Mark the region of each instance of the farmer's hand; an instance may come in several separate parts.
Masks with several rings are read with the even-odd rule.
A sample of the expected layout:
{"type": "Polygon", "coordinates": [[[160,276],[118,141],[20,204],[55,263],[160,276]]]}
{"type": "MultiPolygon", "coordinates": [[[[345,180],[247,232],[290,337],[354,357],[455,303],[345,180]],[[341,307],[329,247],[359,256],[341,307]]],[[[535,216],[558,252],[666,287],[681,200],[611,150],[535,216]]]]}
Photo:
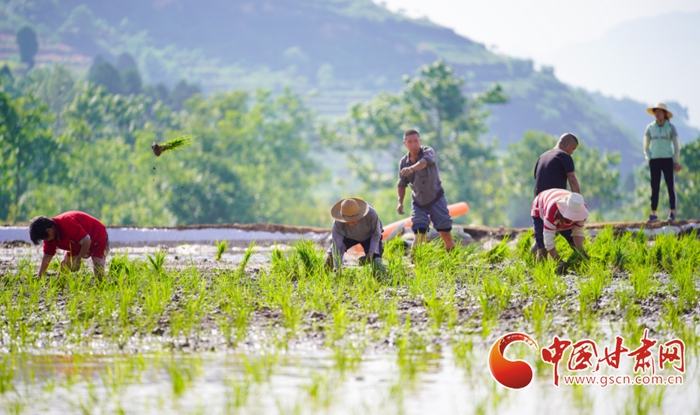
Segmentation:
{"type": "Polygon", "coordinates": [[[580,249],[579,252],[581,256],[587,260],[590,260],[590,257],[585,249],[580,249]]]}
{"type": "Polygon", "coordinates": [[[359,265],[363,266],[369,262],[371,257],[371,255],[369,254],[358,258],[359,265]]]}
{"type": "Polygon", "coordinates": [[[676,172],[680,172],[682,168],[680,164],[678,163],[674,163],[674,169],[676,172]]]}
{"type": "Polygon", "coordinates": [[[558,263],[556,270],[557,273],[560,274],[564,273],[567,270],[568,266],[567,262],[563,260],[560,260],[558,263]]]}
{"type": "Polygon", "coordinates": [[[547,250],[543,248],[537,250],[536,255],[535,261],[538,262],[540,262],[546,259],[548,254],[547,250]]]}
{"type": "Polygon", "coordinates": [[[410,174],[413,173],[413,168],[409,167],[408,167],[401,169],[401,175],[406,177],[410,174]]]}
{"type": "Polygon", "coordinates": [[[333,255],[330,253],[326,255],[325,267],[330,270],[333,270],[334,266],[334,264],[333,255]]]}
{"type": "Polygon", "coordinates": [[[403,203],[399,203],[396,210],[398,214],[403,215],[404,215],[404,212],[403,203]]]}

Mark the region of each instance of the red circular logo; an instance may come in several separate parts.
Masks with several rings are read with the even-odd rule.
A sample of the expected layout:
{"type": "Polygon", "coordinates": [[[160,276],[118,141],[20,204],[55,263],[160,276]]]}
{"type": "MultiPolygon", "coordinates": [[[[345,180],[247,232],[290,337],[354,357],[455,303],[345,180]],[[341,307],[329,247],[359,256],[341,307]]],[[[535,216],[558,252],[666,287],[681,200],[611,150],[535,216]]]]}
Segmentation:
{"type": "Polygon", "coordinates": [[[529,384],[533,377],[533,370],[529,363],[522,360],[517,360],[513,361],[505,358],[504,353],[508,345],[515,342],[523,342],[537,350],[538,348],[537,343],[529,335],[522,333],[510,333],[503,336],[496,341],[492,347],[489,354],[489,365],[492,376],[498,382],[504,386],[513,389],[518,389],[523,388],[529,384]]]}

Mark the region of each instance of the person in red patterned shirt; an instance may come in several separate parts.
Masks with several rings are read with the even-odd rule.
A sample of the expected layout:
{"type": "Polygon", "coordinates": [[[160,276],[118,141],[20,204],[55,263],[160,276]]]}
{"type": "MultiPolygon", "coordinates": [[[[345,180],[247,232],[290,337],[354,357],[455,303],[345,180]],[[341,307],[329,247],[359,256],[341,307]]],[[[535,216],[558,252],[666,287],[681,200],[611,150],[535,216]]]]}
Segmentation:
{"type": "Polygon", "coordinates": [[[32,219],[29,226],[30,238],[34,244],[38,245],[39,241],[43,241],[43,251],[44,255],[37,276],[42,276],[46,271],[58,248],[67,252],[61,264],[61,271],[76,271],[80,268],[83,258],[92,258],[95,275],[101,277],[104,273],[105,257],[109,250],[109,242],[106,227],[97,219],[83,212],[77,211],[69,211],[52,218],[39,216],[32,219]]]}
{"type": "Polygon", "coordinates": [[[532,203],[531,214],[537,247],[537,260],[542,260],[549,254],[554,259],[559,261],[559,268],[565,267],[566,263],[560,257],[556,249],[555,240],[557,233],[562,234],[573,248],[580,251],[584,257],[588,257],[583,247],[585,222],[588,216],[587,208],[581,195],[564,189],[549,189],[538,194],[532,203]]]}

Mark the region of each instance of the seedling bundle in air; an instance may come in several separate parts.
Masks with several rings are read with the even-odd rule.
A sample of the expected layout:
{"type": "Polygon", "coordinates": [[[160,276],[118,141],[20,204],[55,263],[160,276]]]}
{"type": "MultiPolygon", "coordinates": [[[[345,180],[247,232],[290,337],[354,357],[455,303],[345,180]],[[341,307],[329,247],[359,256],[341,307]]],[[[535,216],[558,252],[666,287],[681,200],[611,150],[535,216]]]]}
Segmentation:
{"type": "Polygon", "coordinates": [[[158,158],[163,152],[175,150],[188,146],[192,145],[193,143],[194,136],[190,135],[185,135],[169,140],[164,143],[160,144],[154,141],[151,146],[153,152],[158,158]]]}

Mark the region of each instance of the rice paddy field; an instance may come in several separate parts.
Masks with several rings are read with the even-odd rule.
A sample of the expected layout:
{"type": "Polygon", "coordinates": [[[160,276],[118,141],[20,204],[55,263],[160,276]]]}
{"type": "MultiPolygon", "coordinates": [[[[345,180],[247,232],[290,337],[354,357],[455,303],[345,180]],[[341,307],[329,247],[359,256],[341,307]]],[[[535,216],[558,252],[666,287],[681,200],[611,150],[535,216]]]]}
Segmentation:
{"type": "Polygon", "coordinates": [[[123,247],[109,257],[107,277],[99,281],[89,266],[74,274],[59,274],[56,259],[47,278],[36,278],[37,247],[14,248],[12,259],[0,262],[0,412],[14,414],[57,413],[106,414],[174,413],[187,414],[558,414],[562,413],[689,414],[700,413],[700,377],[698,373],[698,296],[700,273],[700,240],[695,232],[682,236],[660,235],[651,240],[642,231],[618,234],[608,227],[586,242],[591,261],[582,260],[558,237],[558,248],[571,267],[558,275],[555,261],[536,263],[530,251],[532,233],[494,243],[465,245],[447,254],[438,240],[420,247],[409,257],[403,242],[396,238],[385,245],[386,274],[379,274],[349,258],[339,273],[324,268],[324,248],[308,240],[270,247],[251,245],[234,256],[224,241],[210,248],[209,257],[183,255],[174,248],[133,251],[123,247]],[[493,378],[488,361],[493,342],[513,331],[528,334],[538,346],[514,342],[504,353],[509,360],[522,359],[534,370],[533,380],[523,389],[507,389],[493,378]],[[544,360],[544,349],[554,345],[555,337],[576,343],[586,339],[598,345],[593,361],[607,363],[581,369],[575,345],[565,350],[557,367],[559,386],[553,384],[555,366],[544,360]],[[653,374],[667,384],[610,384],[614,378],[653,374]],[[663,362],[663,345],[679,344],[672,340],[683,340],[683,359],[663,362]],[[606,359],[619,337],[628,350],[615,369],[606,359]],[[567,384],[564,378],[571,374],[597,378],[595,385],[567,384]],[[646,357],[642,345],[655,341],[646,357]]]}

